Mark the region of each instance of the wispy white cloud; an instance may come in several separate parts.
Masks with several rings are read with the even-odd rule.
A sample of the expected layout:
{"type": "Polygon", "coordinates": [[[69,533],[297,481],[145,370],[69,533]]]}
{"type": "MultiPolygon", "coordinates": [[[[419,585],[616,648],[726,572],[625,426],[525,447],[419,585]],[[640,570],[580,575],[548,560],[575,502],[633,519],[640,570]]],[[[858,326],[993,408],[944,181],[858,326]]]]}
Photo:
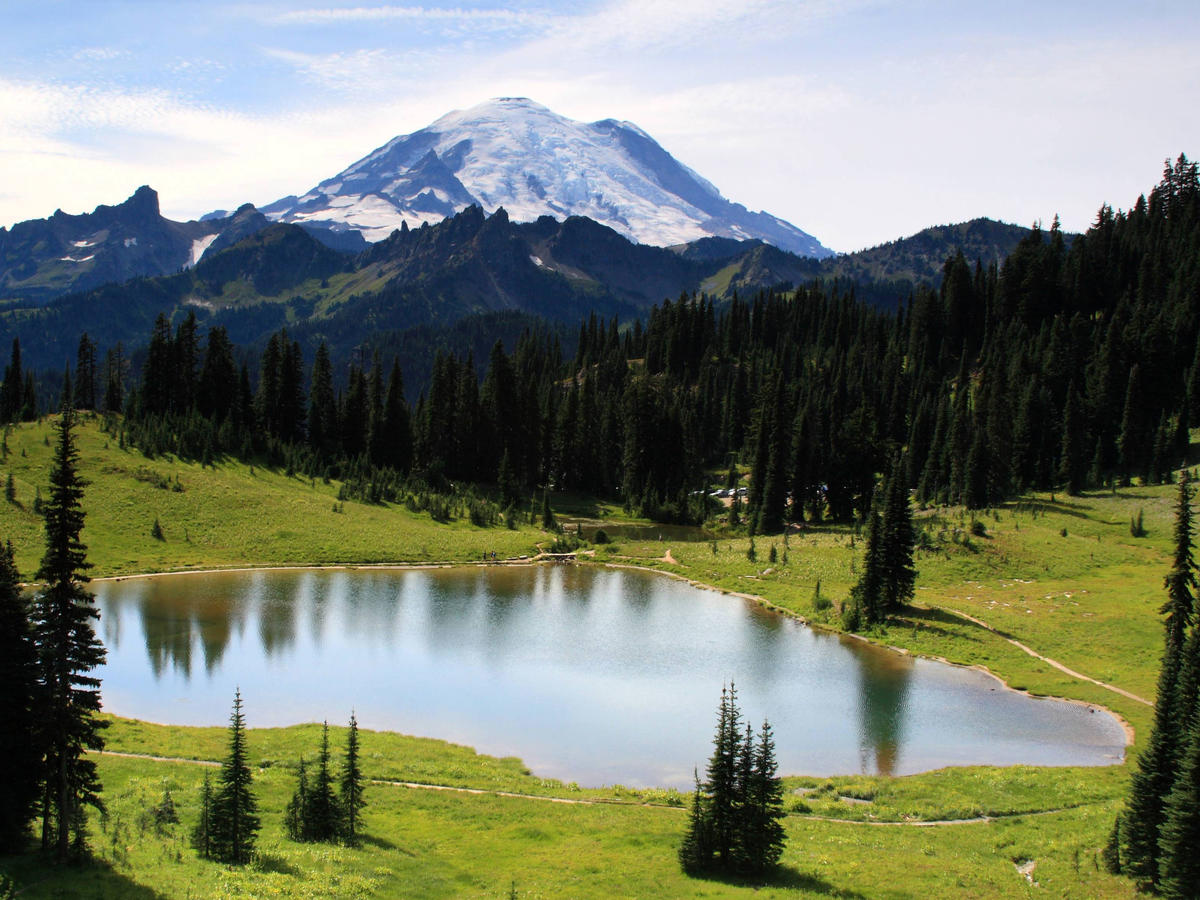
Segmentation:
{"type": "MultiPolygon", "coordinates": [[[[573,53],[586,53],[604,49],[617,49],[621,55],[644,48],[689,49],[698,60],[713,48],[721,52],[735,51],[750,41],[786,41],[811,28],[837,17],[843,17],[866,5],[876,5],[878,0],[675,0],[613,0],[588,13],[556,19],[544,38],[547,43],[570,47],[573,53]]],[[[710,64],[721,66],[721,56],[707,57],[710,64]]]]}
{"type": "MultiPolygon", "coordinates": [[[[220,58],[229,68],[200,79],[194,70],[173,70],[169,58],[138,75],[145,88],[68,84],[65,72],[47,71],[43,81],[0,79],[0,223],[119,201],[141,182],[158,187],[166,211],[178,218],[303,191],[392,138],[494,95],[525,95],[584,122],[609,117],[633,120],[733,200],[786,217],[840,250],[899,237],[932,223],[988,215],[1024,223],[1060,212],[1067,227],[1084,228],[1101,201],[1126,206],[1155,180],[1162,158],[1200,146],[1200,119],[1182,114],[1200,90],[1200,61],[1187,28],[1128,37],[1117,25],[1093,26],[1088,41],[1063,28],[1051,36],[1033,28],[1007,29],[997,13],[938,39],[933,16],[952,7],[932,0],[900,4],[891,0],[604,0],[578,11],[518,12],[399,5],[335,8],[337,0],[312,0],[311,7],[280,11],[280,6],[219,7],[243,26],[235,49],[197,42],[195,56],[220,58]],[[887,32],[903,19],[904,37],[887,32]]],[[[101,33],[87,38],[88,44],[120,43],[101,33]]],[[[191,45],[169,50],[186,59],[191,45]]]]}
{"type": "Polygon", "coordinates": [[[399,53],[386,49],[374,48],[318,53],[303,52],[277,47],[264,47],[261,52],[266,56],[292,67],[306,80],[325,89],[358,95],[391,94],[408,79],[436,68],[442,53],[422,50],[399,53]]]}
{"type": "Polygon", "coordinates": [[[317,8],[293,10],[264,16],[265,20],[277,25],[326,25],[340,23],[396,21],[446,23],[466,23],[486,27],[524,27],[543,24],[549,19],[545,14],[503,9],[477,9],[387,5],[343,8],[317,8]]]}
{"type": "Polygon", "coordinates": [[[183,219],[217,207],[232,208],[248,200],[262,204],[310,185],[352,161],[360,142],[380,142],[387,127],[363,128],[363,110],[343,107],[263,116],[240,114],[156,90],[128,90],[0,79],[0,165],[6,173],[6,199],[0,224],[45,216],[57,208],[77,212],[120,201],[141,183],[157,188],[166,213],[183,219]]]}
{"type": "Polygon", "coordinates": [[[72,55],[72,59],[79,61],[89,61],[105,62],[129,56],[128,51],[116,47],[100,46],[79,48],[72,55]]]}

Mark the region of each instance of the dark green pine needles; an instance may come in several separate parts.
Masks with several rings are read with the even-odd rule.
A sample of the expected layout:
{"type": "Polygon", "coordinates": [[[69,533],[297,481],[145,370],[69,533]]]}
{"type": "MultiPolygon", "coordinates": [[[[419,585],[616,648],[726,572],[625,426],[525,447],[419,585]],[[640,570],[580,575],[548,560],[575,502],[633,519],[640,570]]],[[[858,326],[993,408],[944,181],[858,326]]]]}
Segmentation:
{"type": "Polygon", "coordinates": [[[713,753],[706,769],[706,780],[702,783],[697,779],[689,821],[678,855],[682,870],[692,875],[711,873],[732,874],[758,874],[771,870],[778,862],[784,849],[782,784],[777,775],[774,742],[769,723],[764,722],[756,742],[751,726],[747,724],[743,732],[735,687],[731,685],[721,693],[713,753]]]}
{"type": "Polygon", "coordinates": [[[81,504],[85,483],[78,474],[78,453],[73,439],[73,411],[64,403],[50,477],[50,492],[44,504],[46,550],[36,577],[46,584],[34,601],[33,617],[40,683],[39,733],[43,736],[44,780],[42,843],[45,850],[53,849],[60,860],[83,848],[83,805],[102,809],[96,762],[85,754],[103,749],[101,730],[106,724],[95,716],[100,707],[99,679],[88,673],[104,662],[106,653],[92,626],[99,614],[88,590],[86,548],[80,538],[85,516],[81,504]]]}
{"type": "Polygon", "coordinates": [[[1104,857],[1110,869],[1128,873],[1144,887],[1174,898],[1195,897],[1195,886],[1200,883],[1200,738],[1200,716],[1197,711],[1200,670],[1200,633],[1195,625],[1196,566],[1193,555],[1192,491],[1186,471],[1180,478],[1174,535],[1175,547],[1173,565],[1165,580],[1167,599],[1163,605],[1165,641],[1157,693],[1153,729],[1132,778],[1128,803],[1112,834],[1104,857]]]}

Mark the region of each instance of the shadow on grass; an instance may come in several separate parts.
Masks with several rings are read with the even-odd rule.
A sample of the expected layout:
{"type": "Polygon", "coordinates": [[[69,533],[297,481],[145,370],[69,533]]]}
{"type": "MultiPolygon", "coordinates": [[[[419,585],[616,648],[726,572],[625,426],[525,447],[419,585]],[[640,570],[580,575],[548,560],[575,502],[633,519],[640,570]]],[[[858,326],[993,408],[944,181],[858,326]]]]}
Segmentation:
{"type": "MultiPolygon", "coordinates": [[[[1037,501],[1033,504],[1039,514],[1052,513],[1069,516],[1081,519],[1091,519],[1094,506],[1080,502],[1078,498],[1065,499],[1057,498],[1052,500],[1046,499],[1037,501]]],[[[1099,496],[1108,496],[1106,493],[1099,496]]]]}
{"type": "Polygon", "coordinates": [[[855,891],[840,888],[811,873],[802,872],[791,866],[780,865],[770,872],[757,877],[708,872],[692,876],[696,881],[705,881],[732,886],[755,888],[778,888],[806,892],[810,894],[855,900],[867,900],[866,896],[855,891]]]}
{"type": "Polygon", "coordinates": [[[107,861],[93,860],[81,863],[59,864],[38,852],[32,852],[17,856],[0,856],[0,876],[6,876],[12,880],[16,897],[34,891],[45,896],[64,897],[84,896],[101,900],[164,900],[164,896],[118,872],[107,861]]]}
{"type": "Polygon", "coordinates": [[[302,875],[301,870],[287,862],[283,857],[272,854],[260,852],[255,858],[253,867],[261,872],[294,876],[302,875]]]}
{"type": "Polygon", "coordinates": [[[359,845],[366,845],[380,849],[394,851],[399,849],[396,844],[384,838],[371,834],[358,833],[350,846],[359,845]]]}
{"type": "Polygon", "coordinates": [[[901,616],[894,621],[895,625],[905,625],[915,628],[919,626],[923,632],[933,635],[958,638],[978,643],[982,641],[974,632],[981,631],[991,634],[989,630],[978,624],[941,608],[927,608],[906,606],[901,616]],[[965,625],[968,630],[962,630],[965,625]]]}

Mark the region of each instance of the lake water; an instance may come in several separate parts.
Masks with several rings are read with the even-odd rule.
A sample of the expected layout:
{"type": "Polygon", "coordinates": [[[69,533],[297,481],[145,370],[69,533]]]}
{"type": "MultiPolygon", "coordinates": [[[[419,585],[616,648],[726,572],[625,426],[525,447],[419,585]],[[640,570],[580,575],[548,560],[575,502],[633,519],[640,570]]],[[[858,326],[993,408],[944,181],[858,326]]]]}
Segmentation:
{"type": "Polygon", "coordinates": [[[1126,742],[1116,718],[1081,705],[1033,698],[1008,690],[984,673],[911,657],[811,629],[745,601],[647,573],[561,565],[417,570],[297,570],[192,574],[98,582],[94,586],[109,660],[101,672],[105,708],[120,715],[176,724],[224,724],[239,685],[250,727],[323,720],[342,725],[354,708],[361,726],[447,739],[497,756],[518,755],[537,774],[581,783],[691,787],[692,770],[708,760],[721,685],[736,682],[741,708],[756,728],[767,716],[775,732],[781,774],[911,773],[953,764],[1104,765],[1120,761],[1126,742]]]}

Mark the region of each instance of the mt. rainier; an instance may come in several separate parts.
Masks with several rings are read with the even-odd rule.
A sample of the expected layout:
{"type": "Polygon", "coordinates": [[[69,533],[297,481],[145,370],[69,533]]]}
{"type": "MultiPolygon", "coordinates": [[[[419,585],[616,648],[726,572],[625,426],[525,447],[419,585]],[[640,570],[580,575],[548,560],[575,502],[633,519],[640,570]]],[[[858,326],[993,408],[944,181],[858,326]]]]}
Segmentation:
{"type": "Polygon", "coordinates": [[[532,221],[545,214],[561,220],[574,215],[589,217],[641,243],[670,246],[710,236],[760,240],[803,256],[826,257],[832,253],[809,235],[789,223],[763,212],[752,212],[723,198],[714,186],[677,161],[635,124],[608,119],[589,124],[569,120],[526,98],[497,98],[464,111],[451,112],[420,131],[396,138],[300,197],[289,196],[261,209],[267,217],[279,221],[359,231],[369,240],[380,240],[405,223],[411,227],[439,221],[474,204],[490,214],[502,206],[514,221],[532,221]]]}

